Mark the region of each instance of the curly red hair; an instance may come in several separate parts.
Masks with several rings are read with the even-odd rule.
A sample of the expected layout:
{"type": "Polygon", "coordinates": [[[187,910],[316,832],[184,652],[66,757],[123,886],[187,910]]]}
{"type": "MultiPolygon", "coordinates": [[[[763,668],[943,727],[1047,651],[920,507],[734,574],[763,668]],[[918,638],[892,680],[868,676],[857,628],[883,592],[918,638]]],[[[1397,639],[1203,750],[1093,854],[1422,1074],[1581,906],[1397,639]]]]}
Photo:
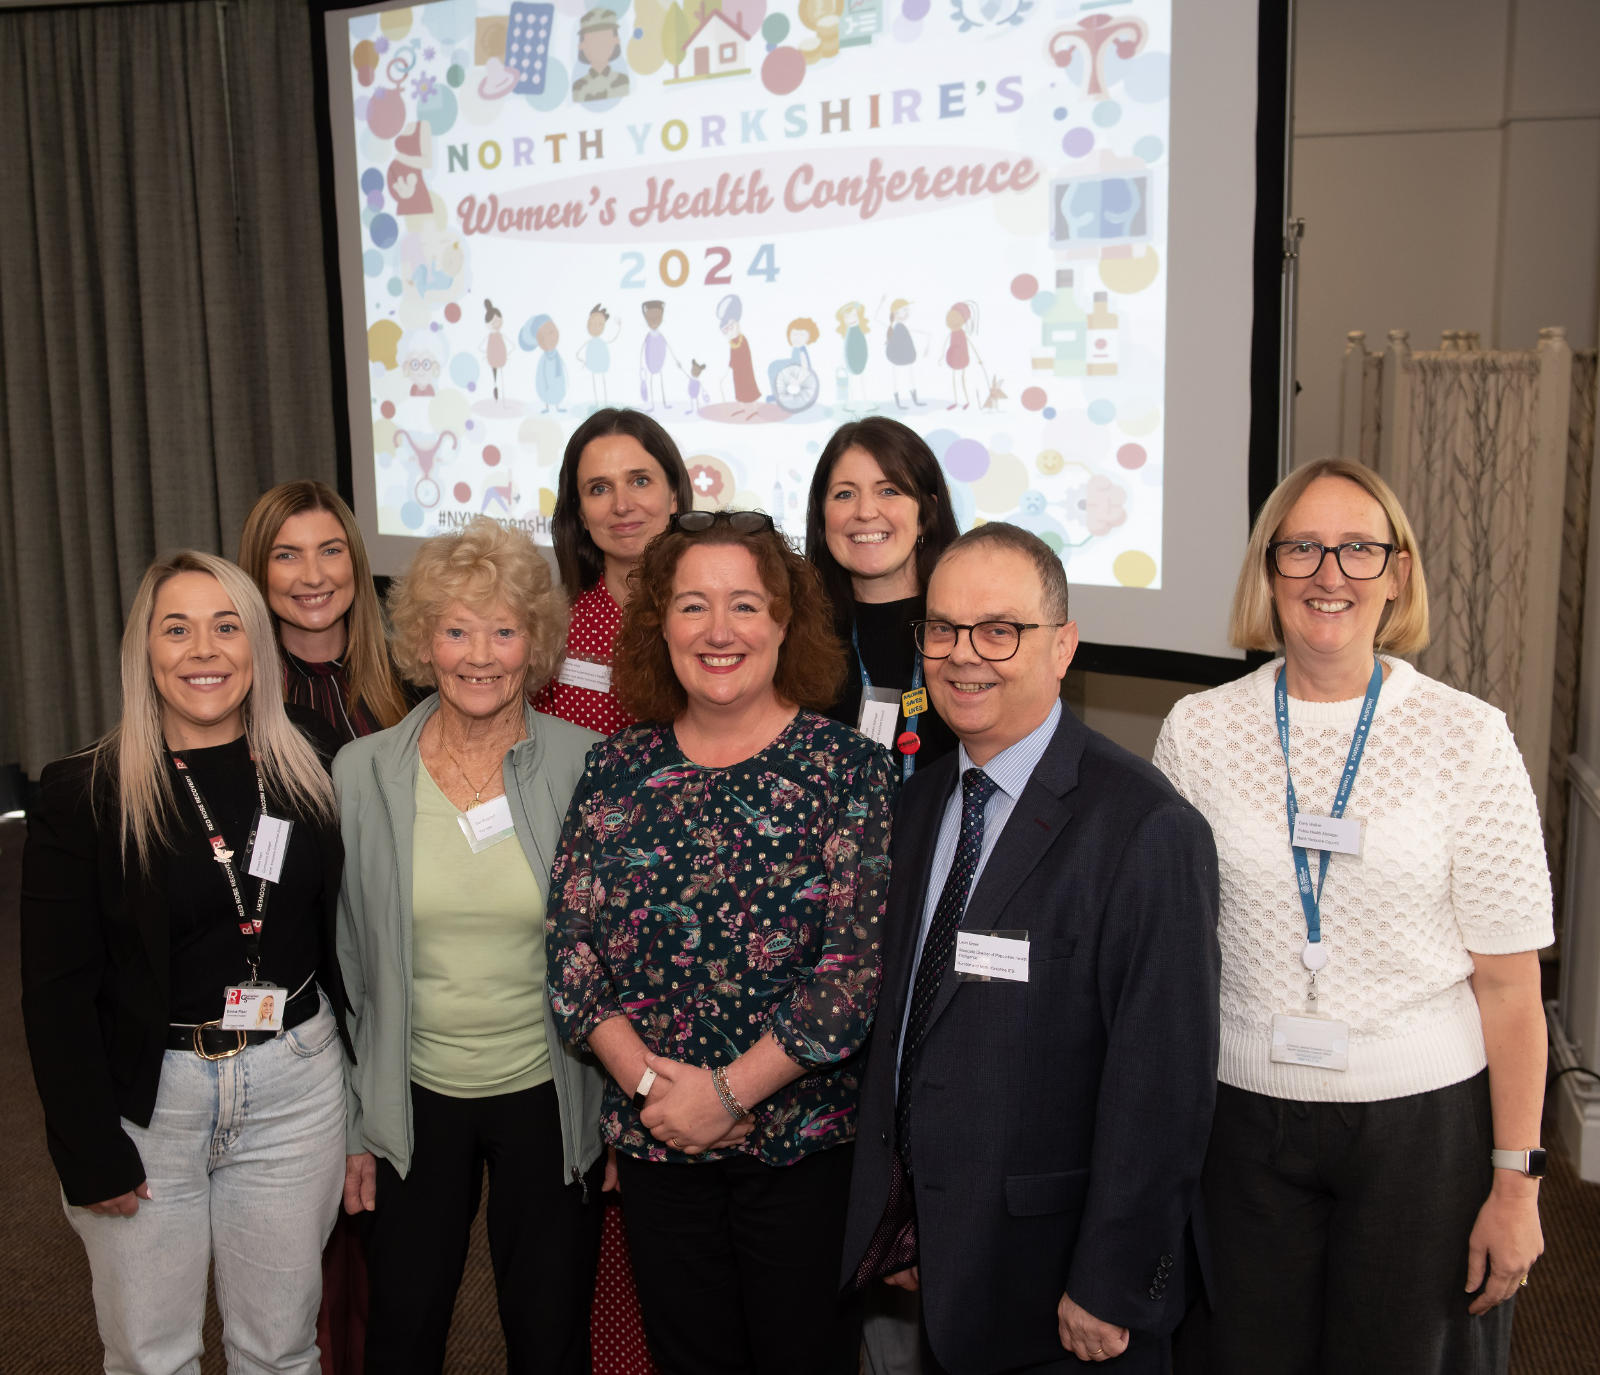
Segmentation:
{"type": "Polygon", "coordinates": [[[771,618],[786,628],[774,676],[774,688],[780,698],[812,711],[822,711],[835,700],[846,669],[845,650],[834,632],[832,608],[816,568],[793,549],[776,530],[742,534],[721,521],[702,533],[689,533],[671,529],[652,540],[629,576],[630,594],[614,653],[614,688],[621,702],[641,721],[674,721],[687,707],[687,695],[672,666],[664,631],[677,566],[685,552],[695,545],[737,545],[750,551],[769,597],[771,618]]]}

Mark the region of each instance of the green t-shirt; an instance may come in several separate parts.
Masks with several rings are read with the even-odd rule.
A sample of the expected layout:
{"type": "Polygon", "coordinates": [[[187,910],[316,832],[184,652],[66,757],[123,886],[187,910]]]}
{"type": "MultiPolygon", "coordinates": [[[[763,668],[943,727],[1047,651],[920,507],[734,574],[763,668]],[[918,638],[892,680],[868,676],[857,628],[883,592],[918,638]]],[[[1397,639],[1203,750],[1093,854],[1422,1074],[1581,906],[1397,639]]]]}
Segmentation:
{"type": "Polygon", "coordinates": [[[413,956],[411,1080],[447,1096],[472,1098],[520,1091],[551,1080],[545,1022],[544,902],[515,834],[474,855],[459,821],[461,815],[419,760],[413,858],[413,956]]]}

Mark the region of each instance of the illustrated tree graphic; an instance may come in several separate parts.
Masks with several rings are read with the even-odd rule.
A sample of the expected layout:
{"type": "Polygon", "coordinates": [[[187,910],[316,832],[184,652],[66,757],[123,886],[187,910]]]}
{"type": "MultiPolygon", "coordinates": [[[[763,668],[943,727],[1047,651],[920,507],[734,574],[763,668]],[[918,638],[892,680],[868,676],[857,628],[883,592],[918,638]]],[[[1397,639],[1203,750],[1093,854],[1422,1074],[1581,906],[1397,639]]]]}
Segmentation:
{"type": "Polygon", "coordinates": [[[679,69],[684,59],[688,39],[694,30],[681,5],[675,0],[666,11],[662,24],[662,49],[664,58],[672,65],[675,79],[679,78],[679,69]]]}

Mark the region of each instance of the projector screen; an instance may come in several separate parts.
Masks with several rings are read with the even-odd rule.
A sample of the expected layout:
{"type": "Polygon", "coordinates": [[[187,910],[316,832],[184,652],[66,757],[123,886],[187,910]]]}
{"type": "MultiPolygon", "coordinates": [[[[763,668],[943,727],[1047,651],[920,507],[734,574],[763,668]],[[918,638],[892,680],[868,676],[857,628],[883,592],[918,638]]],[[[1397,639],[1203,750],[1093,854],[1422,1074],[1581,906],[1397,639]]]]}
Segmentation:
{"type": "Polygon", "coordinates": [[[1247,531],[1256,174],[1257,7],[1249,0],[671,0],[437,0],[433,4],[330,10],[325,22],[354,499],[378,573],[403,572],[418,541],[485,513],[547,542],[563,448],[572,429],[601,405],[648,409],[675,436],[701,506],[763,508],[799,540],[815,458],[837,425],[871,413],[892,416],[920,431],[943,464],[959,526],[1004,519],[1038,532],[1063,558],[1086,642],[1236,659],[1225,639],[1227,605],[1247,531]]]}

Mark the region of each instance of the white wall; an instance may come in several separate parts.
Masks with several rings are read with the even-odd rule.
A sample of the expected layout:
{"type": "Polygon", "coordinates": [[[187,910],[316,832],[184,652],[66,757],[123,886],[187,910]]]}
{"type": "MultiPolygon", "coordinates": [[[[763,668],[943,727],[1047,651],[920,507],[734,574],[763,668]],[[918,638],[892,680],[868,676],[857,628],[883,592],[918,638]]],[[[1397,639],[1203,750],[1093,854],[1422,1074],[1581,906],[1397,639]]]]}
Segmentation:
{"type": "MultiPolygon", "coordinates": [[[[1408,328],[1416,347],[1436,347],[1441,329],[1479,330],[1485,347],[1533,347],[1541,325],[1564,325],[1573,348],[1595,348],[1600,289],[1600,0],[1296,0],[1295,127],[1291,212],[1308,220],[1300,270],[1295,457],[1303,461],[1335,452],[1340,362],[1347,330],[1363,328],[1376,348],[1390,328],[1408,328]]],[[[1088,674],[1069,684],[1068,697],[1092,726],[1147,757],[1166,712],[1192,686],[1088,674]]]]}
{"type": "Polygon", "coordinates": [[[1542,325],[1564,325],[1574,348],[1595,347],[1600,236],[1600,81],[1594,67],[1600,48],[1600,4],[1593,0],[1297,0],[1296,101],[1292,211],[1308,220],[1300,270],[1295,458],[1304,461],[1336,451],[1338,380],[1346,330],[1363,329],[1376,349],[1389,328],[1408,328],[1415,347],[1436,347],[1441,329],[1478,330],[1486,347],[1532,348],[1542,325]]]}

